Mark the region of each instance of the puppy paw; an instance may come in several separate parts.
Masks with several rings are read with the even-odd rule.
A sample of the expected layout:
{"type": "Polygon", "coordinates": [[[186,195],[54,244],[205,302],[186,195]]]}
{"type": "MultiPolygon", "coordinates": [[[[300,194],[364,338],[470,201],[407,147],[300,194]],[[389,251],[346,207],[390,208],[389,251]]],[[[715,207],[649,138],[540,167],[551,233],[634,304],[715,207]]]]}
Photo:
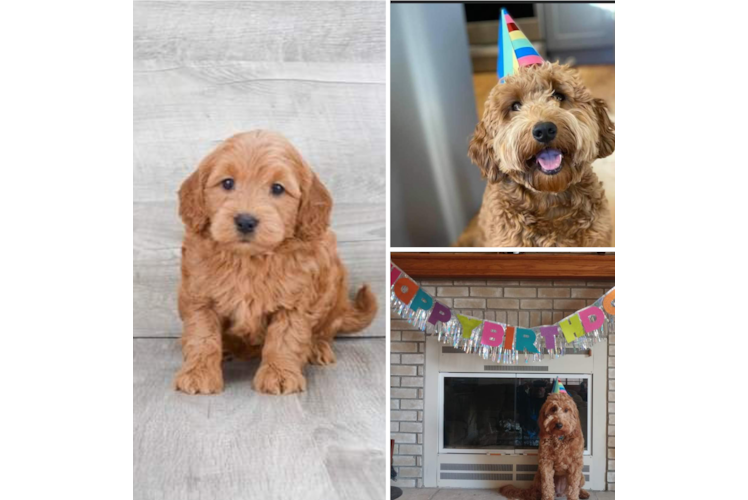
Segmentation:
{"type": "Polygon", "coordinates": [[[263,364],[256,373],[253,383],[254,389],[260,393],[277,395],[297,393],[306,390],[306,379],[300,371],[296,371],[278,368],[276,365],[263,364]]]}
{"type": "Polygon", "coordinates": [[[175,388],[180,391],[190,394],[216,394],[222,392],[224,387],[223,377],[220,370],[214,370],[203,368],[194,368],[186,370],[182,369],[177,375],[175,382],[175,388]]]}
{"type": "Polygon", "coordinates": [[[590,493],[583,489],[580,489],[579,496],[580,499],[586,499],[590,498],[590,493]]]}
{"type": "Polygon", "coordinates": [[[311,364],[323,366],[334,364],[336,361],[336,356],[329,342],[325,341],[320,341],[313,344],[309,360],[311,364]]]}

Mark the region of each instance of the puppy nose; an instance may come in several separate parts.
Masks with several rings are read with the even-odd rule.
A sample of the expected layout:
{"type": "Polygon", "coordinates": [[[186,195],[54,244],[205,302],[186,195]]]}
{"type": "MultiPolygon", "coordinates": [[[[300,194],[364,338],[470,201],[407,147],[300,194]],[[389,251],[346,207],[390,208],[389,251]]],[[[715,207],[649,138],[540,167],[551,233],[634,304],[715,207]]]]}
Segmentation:
{"type": "Polygon", "coordinates": [[[557,429],[561,429],[563,428],[563,424],[559,422],[555,424],[557,429]]]}
{"type": "Polygon", "coordinates": [[[539,122],[533,127],[532,134],[535,140],[541,143],[548,143],[555,139],[557,132],[557,128],[555,124],[551,122],[539,122]]]}
{"type": "Polygon", "coordinates": [[[249,214],[240,214],[235,217],[235,223],[238,231],[244,234],[248,234],[253,233],[260,221],[253,216],[249,214]]]}

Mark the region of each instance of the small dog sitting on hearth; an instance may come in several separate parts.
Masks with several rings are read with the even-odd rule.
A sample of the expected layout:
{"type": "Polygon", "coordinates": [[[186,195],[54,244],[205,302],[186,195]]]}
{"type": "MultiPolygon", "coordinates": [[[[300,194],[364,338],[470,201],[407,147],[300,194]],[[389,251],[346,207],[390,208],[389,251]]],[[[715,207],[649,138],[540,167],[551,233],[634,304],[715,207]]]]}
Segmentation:
{"type": "Polygon", "coordinates": [[[458,246],[518,247],[606,247],[612,244],[612,220],[602,186],[591,166],[593,160],[609,156],[615,150],[615,128],[609,117],[604,100],[594,98],[577,73],[568,66],[555,63],[544,62],[538,65],[523,66],[493,88],[487,100],[484,115],[476,128],[470,144],[468,156],[480,169],[487,182],[480,211],[457,242],[458,246]]]}
{"type": "Polygon", "coordinates": [[[197,169],[181,186],[179,212],[186,228],[182,251],[181,282],[179,292],[179,311],[183,322],[182,347],[184,360],[175,382],[177,389],[190,394],[219,393],[223,388],[222,362],[224,353],[247,357],[261,355],[261,364],[253,379],[256,391],[271,394],[285,394],[303,391],[307,387],[303,369],[307,363],[326,365],[336,362],[331,344],[336,334],[359,331],[370,324],[377,310],[376,299],[367,285],[360,288],[353,302],[348,298],[348,273],[338,255],[335,235],[329,228],[332,200],[329,192],[299,153],[283,136],[266,131],[254,131],[233,136],[221,144],[203,160],[197,169]]]}
{"type": "Polygon", "coordinates": [[[557,496],[566,496],[567,500],[589,499],[589,493],[581,488],[585,483],[583,468],[584,439],[581,428],[577,407],[573,400],[564,390],[562,385],[556,381],[562,392],[550,394],[541,408],[538,418],[538,425],[540,429],[539,459],[538,468],[530,489],[522,489],[509,485],[501,487],[499,491],[508,499],[529,500],[552,500],[557,496]]]}

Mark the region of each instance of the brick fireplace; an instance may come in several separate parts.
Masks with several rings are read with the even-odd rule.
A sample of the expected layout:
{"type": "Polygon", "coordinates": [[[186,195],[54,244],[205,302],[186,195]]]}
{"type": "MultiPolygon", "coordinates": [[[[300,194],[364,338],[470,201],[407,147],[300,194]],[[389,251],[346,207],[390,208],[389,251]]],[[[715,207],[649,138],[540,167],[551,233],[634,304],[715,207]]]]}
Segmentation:
{"type": "MultiPolygon", "coordinates": [[[[615,458],[615,397],[614,336],[594,347],[591,356],[584,352],[538,363],[502,366],[455,350],[420,332],[393,314],[391,321],[391,438],[395,440],[393,465],[398,472],[397,485],[408,487],[437,487],[492,488],[505,483],[528,484],[538,463],[532,431],[515,431],[510,417],[500,419],[495,415],[515,415],[521,422],[524,409],[533,403],[524,400],[535,392],[546,390],[548,381],[557,376],[571,387],[586,426],[585,473],[590,490],[614,490],[615,458]],[[504,403],[493,398],[488,406],[481,399],[486,394],[504,394],[504,403]],[[459,404],[445,405],[447,399],[453,402],[459,393],[459,404]],[[493,415],[487,424],[485,415],[493,415]]],[[[425,280],[415,280],[430,294],[459,313],[520,326],[532,327],[555,322],[590,304],[615,284],[611,281],[565,280],[425,280]]]]}

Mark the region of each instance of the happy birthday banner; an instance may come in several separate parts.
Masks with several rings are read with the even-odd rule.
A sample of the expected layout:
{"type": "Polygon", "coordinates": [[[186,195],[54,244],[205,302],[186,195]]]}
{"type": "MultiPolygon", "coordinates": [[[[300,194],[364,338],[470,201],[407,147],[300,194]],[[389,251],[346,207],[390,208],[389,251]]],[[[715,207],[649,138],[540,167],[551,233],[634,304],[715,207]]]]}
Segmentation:
{"type": "Polygon", "coordinates": [[[615,287],[595,301],[593,305],[580,310],[555,324],[531,328],[518,327],[459,314],[436,300],[417,285],[407,274],[391,263],[391,293],[390,297],[392,310],[409,323],[427,334],[436,335],[439,341],[470,353],[477,354],[484,359],[506,364],[519,363],[520,353],[524,354],[524,362],[539,361],[547,354],[555,358],[565,355],[568,347],[587,349],[615,332],[615,287]]]}

